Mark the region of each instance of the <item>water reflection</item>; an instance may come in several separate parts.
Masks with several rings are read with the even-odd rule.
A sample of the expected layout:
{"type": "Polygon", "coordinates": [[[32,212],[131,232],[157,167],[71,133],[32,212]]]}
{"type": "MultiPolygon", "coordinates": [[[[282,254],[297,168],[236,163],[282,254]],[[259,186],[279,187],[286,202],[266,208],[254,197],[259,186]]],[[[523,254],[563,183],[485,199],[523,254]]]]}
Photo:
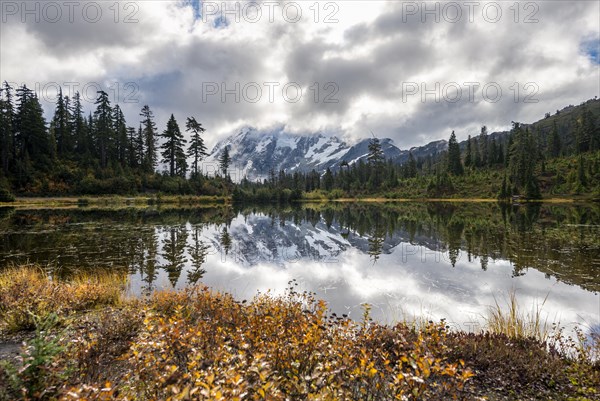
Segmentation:
{"type": "Polygon", "coordinates": [[[282,292],[292,278],[299,279],[307,289],[328,300],[334,310],[356,314],[362,302],[374,303],[377,319],[388,321],[415,315],[426,315],[436,318],[446,317],[462,324],[479,324],[487,306],[512,289],[517,289],[522,304],[529,305],[550,293],[545,309],[564,323],[576,321],[597,324],[600,320],[600,210],[598,205],[525,205],[516,207],[486,203],[403,203],[371,205],[306,205],[286,208],[258,207],[235,210],[226,206],[206,209],[34,210],[0,209],[0,265],[31,262],[49,265],[55,275],[67,275],[74,269],[110,268],[127,270],[132,276],[132,291],[141,294],[162,288],[179,288],[200,282],[245,298],[253,296],[257,290],[282,292]]]}

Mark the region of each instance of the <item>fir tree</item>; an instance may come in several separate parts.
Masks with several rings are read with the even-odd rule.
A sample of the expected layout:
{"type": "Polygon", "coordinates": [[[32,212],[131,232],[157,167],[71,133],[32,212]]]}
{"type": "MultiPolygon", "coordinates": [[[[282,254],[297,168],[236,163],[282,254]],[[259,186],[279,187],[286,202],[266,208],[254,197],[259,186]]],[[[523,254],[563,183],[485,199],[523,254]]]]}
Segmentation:
{"type": "Polygon", "coordinates": [[[459,144],[458,143],[454,131],[452,131],[448,144],[448,165],[447,169],[450,174],[457,175],[463,175],[463,168],[461,160],[459,144]]]}
{"type": "Polygon", "coordinates": [[[14,136],[14,132],[13,128],[14,124],[14,113],[12,101],[12,88],[5,80],[3,88],[0,89],[0,161],[1,169],[5,175],[9,175],[9,169],[15,156],[14,136]]]}
{"type": "Polygon", "coordinates": [[[123,113],[119,106],[115,105],[113,112],[113,117],[114,129],[113,127],[115,141],[114,148],[115,155],[114,156],[119,162],[122,167],[126,165],[128,150],[128,133],[125,118],[123,113]]]}
{"type": "Polygon", "coordinates": [[[204,157],[208,155],[206,151],[207,149],[201,136],[205,132],[205,128],[203,128],[201,123],[198,123],[194,117],[188,117],[186,124],[186,131],[191,132],[190,145],[188,149],[188,156],[192,157],[192,168],[193,176],[198,176],[198,170],[199,164],[203,159],[204,157]]]}
{"type": "Polygon", "coordinates": [[[80,157],[89,151],[89,142],[88,144],[85,122],[83,115],[83,109],[79,92],[76,92],[73,98],[73,101],[71,105],[70,113],[72,132],[74,144],[74,150],[80,157]]]}
{"type": "MultiPolygon", "coordinates": [[[[173,114],[168,121],[166,129],[161,136],[166,140],[160,148],[163,149],[162,156],[163,157],[162,162],[169,164],[169,173],[171,178],[181,172],[182,162],[181,158],[184,154],[183,147],[185,141],[173,114]]],[[[185,156],[183,156],[183,162],[185,162],[185,156]]],[[[184,171],[185,176],[185,168],[184,171]]]]}
{"type": "Polygon", "coordinates": [[[95,103],[96,105],[96,109],[94,113],[95,123],[96,121],[95,129],[98,153],[101,168],[105,168],[108,166],[109,154],[109,150],[112,144],[113,134],[112,108],[111,107],[107,92],[102,91],[98,91],[98,97],[95,103]]]}
{"type": "Polygon", "coordinates": [[[552,130],[550,135],[549,152],[550,156],[554,158],[559,156],[561,151],[561,140],[558,131],[556,119],[553,123],[553,125],[552,130]]]}
{"type": "Polygon", "coordinates": [[[472,146],[471,141],[471,137],[469,134],[468,138],[466,148],[465,162],[464,163],[466,167],[471,167],[473,163],[472,146]]]}
{"type": "Polygon", "coordinates": [[[481,161],[481,166],[489,166],[489,153],[488,134],[486,126],[482,126],[481,131],[479,137],[480,155],[481,161]]]}
{"type": "Polygon", "coordinates": [[[156,125],[154,121],[154,116],[148,105],[145,105],[142,109],[140,115],[142,118],[141,122],[143,131],[144,145],[144,155],[143,168],[146,173],[153,173],[157,164],[156,145],[156,125]]]}
{"type": "Polygon", "coordinates": [[[228,171],[231,160],[229,153],[229,146],[226,146],[222,152],[222,153],[219,159],[219,167],[222,173],[223,177],[227,176],[227,171],[228,171]]]}

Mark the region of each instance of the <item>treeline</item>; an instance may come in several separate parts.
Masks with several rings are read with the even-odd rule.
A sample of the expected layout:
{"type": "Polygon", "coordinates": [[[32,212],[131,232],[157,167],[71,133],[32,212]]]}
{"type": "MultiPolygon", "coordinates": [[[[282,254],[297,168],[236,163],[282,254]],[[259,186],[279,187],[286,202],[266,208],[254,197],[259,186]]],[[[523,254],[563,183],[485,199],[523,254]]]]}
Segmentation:
{"type": "Polygon", "coordinates": [[[148,105],[143,106],[135,125],[128,124],[119,105],[111,105],[107,92],[99,91],[93,110],[85,114],[79,93],[70,98],[59,91],[53,117],[48,124],[45,120],[42,107],[36,94],[25,86],[15,89],[5,82],[0,89],[0,201],[13,200],[13,195],[126,194],[161,192],[170,194],[233,195],[234,200],[278,201],[284,202],[307,198],[331,198],[363,196],[410,197],[496,197],[508,199],[516,195],[537,199],[545,195],[600,194],[600,100],[591,100],[577,107],[571,106],[530,125],[514,122],[510,132],[489,134],[485,125],[479,134],[460,144],[451,132],[446,151],[415,158],[411,152],[402,164],[386,159],[379,138],[370,140],[368,159],[352,163],[344,160],[336,170],[301,172],[271,171],[268,178],[258,183],[244,179],[238,186],[233,183],[227,173],[231,160],[228,147],[219,156],[219,175],[208,177],[202,173],[201,162],[207,155],[203,137],[206,129],[193,117],[188,117],[184,126],[190,137],[189,144],[173,114],[164,130],[158,131],[153,113],[148,105]],[[160,162],[165,168],[160,172],[156,172],[160,162]]]}
{"type": "Polygon", "coordinates": [[[187,117],[185,129],[191,136],[188,144],[176,120],[172,114],[163,132],[157,129],[153,113],[147,104],[141,110],[137,127],[128,124],[119,105],[111,105],[107,92],[99,91],[94,110],[85,116],[80,94],[76,93],[72,99],[59,92],[53,117],[49,124],[45,121],[42,107],[36,94],[25,86],[15,89],[5,82],[0,90],[0,189],[0,196],[9,197],[11,191],[21,194],[59,195],[76,193],[87,194],[117,194],[150,191],[183,194],[201,193],[210,195],[221,194],[232,184],[227,179],[206,177],[202,174],[200,161],[207,155],[202,135],[206,129],[193,117],[187,117]],[[156,173],[158,163],[165,163],[166,169],[161,173],[156,173]]]}
{"type": "Polygon", "coordinates": [[[416,158],[410,152],[406,162],[399,164],[385,159],[379,139],[373,138],[370,142],[367,161],[360,160],[351,164],[344,160],[336,171],[328,169],[322,174],[316,171],[287,173],[271,171],[268,178],[260,182],[242,181],[234,194],[235,200],[283,201],[301,198],[333,198],[375,195],[390,197],[447,197],[456,196],[473,197],[477,196],[507,199],[516,196],[537,200],[544,194],[568,195],[588,193],[600,196],[600,102],[592,100],[571,111],[567,120],[563,117],[551,118],[553,122],[549,131],[545,121],[529,125],[513,122],[511,131],[505,134],[489,134],[484,125],[479,134],[463,143],[458,143],[454,130],[450,135],[446,151],[424,157],[416,158]]]}

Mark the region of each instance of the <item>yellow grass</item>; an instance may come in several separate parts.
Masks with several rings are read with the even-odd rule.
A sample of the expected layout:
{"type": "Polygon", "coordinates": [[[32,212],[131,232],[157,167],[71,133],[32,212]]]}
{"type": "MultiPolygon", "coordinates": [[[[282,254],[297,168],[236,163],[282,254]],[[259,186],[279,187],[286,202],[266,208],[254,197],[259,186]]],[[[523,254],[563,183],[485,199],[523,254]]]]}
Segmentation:
{"type": "Polygon", "coordinates": [[[534,338],[544,341],[548,338],[550,326],[548,322],[548,318],[543,318],[542,309],[547,299],[547,295],[542,302],[534,304],[529,312],[524,312],[517,300],[516,291],[512,290],[506,302],[506,305],[501,305],[495,298],[495,305],[489,307],[487,319],[487,330],[494,333],[504,334],[510,337],[517,338],[534,338]]]}
{"type": "Polygon", "coordinates": [[[34,328],[35,324],[35,318],[43,318],[51,313],[56,313],[60,316],[65,317],[74,312],[95,308],[99,306],[116,305],[122,301],[127,281],[126,274],[105,271],[94,273],[79,274],[73,279],[66,281],[53,280],[40,266],[29,266],[25,267],[11,267],[0,272],[0,327],[9,331],[15,331],[34,328]]]}

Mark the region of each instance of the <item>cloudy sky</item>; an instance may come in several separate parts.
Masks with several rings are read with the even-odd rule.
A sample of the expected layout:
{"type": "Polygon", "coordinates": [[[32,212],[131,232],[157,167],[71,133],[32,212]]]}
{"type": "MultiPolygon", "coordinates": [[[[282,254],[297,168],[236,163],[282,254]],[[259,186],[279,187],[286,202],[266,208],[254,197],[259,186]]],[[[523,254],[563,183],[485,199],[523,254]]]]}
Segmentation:
{"type": "Polygon", "coordinates": [[[92,110],[96,89],[103,89],[125,110],[129,125],[138,126],[140,108],[147,103],[154,112],[161,132],[172,112],[183,128],[186,116],[195,116],[206,128],[209,146],[246,124],[262,129],[284,124],[289,132],[322,132],[336,134],[349,140],[369,136],[371,130],[379,137],[389,137],[404,148],[447,137],[453,129],[462,140],[485,124],[493,131],[507,128],[512,121],[532,122],[569,104],[577,104],[600,94],[600,1],[489,2],[485,1],[446,2],[376,1],[242,1],[236,2],[160,1],[122,1],[27,1],[3,1],[0,34],[0,80],[37,89],[50,116],[58,83],[66,94],[82,91],[87,111],[92,110]]]}

